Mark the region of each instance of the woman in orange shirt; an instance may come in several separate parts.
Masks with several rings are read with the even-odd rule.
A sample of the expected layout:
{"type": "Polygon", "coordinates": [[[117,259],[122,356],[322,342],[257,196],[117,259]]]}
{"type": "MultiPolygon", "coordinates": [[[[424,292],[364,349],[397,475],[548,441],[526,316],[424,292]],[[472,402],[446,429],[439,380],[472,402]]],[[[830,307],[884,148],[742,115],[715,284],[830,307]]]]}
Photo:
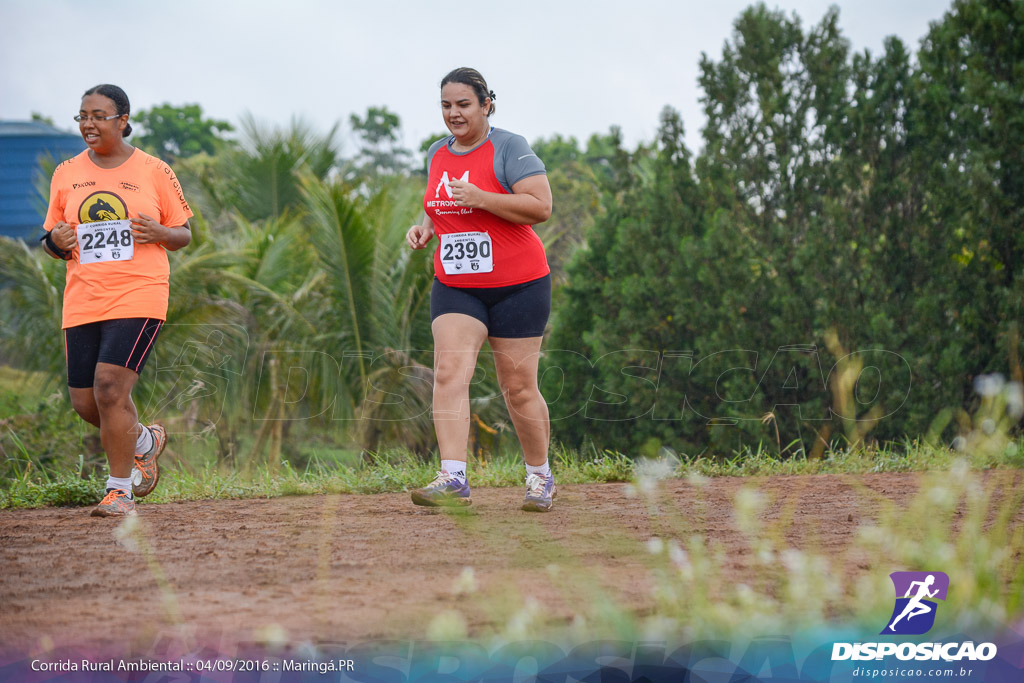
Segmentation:
{"type": "Polygon", "coordinates": [[[135,498],[147,495],[155,488],[159,475],[157,460],[167,441],[162,425],[140,425],[131,394],[166,317],[169,288],[169,265],[165,250],[178,250],[192,240],[188,219],[193,215],[170,166],[130,145],[125,139],[131,134],[129,100],[121,88],[105,83],[85,92],[77,120],[88,149],[58,166],[53,175],[43,243],[48,254],[68,262],[63,314],[69,390],[73,407],[84,420],[98,427],[110,469],[105,498],[91,513],[95,516],[122,516],[135,514],[135,498]]]}

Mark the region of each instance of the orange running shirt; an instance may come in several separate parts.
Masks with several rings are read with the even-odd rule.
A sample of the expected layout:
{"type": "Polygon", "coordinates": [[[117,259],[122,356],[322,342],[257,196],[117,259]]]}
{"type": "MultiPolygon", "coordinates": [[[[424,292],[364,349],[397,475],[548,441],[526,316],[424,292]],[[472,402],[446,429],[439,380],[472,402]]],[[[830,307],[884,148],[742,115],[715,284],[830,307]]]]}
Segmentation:
{"type": "MultiPolygon", "coordinates": [[[[127,161],[113,169],[103,169],[91,161],[88,149],[56,167],[51,183],[50,201],[44,227],[48,232],[61,220],[77,228],[79,224],[133,218],[145,213],[167,227],[182,227],[193,214],[185,199],[177,178],[166,163],[136,148],[127,161]]],[[[135,244],[133,259],[82,264],[78,245],[74,246],[72,259],[68,261],[63,306],[63,329],[104,320],[139,317],[166,320],[169,289],[169,263],[164,246],[157,244],[135,244]]]]}

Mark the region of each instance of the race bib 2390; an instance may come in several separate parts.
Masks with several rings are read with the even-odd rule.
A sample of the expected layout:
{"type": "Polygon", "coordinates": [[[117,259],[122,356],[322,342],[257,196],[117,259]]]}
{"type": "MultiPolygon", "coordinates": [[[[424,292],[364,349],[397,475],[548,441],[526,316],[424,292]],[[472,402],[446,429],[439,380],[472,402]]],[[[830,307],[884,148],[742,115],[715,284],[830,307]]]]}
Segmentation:
{"type": "Polygon", "coordinates": [[[488,273],[493,271],[493,263],[492,242],[488,232],[463,232],[461,233],[449,233],[440,235],[440,260],[445,273],[451,275],[482,273],[488,273]]]}

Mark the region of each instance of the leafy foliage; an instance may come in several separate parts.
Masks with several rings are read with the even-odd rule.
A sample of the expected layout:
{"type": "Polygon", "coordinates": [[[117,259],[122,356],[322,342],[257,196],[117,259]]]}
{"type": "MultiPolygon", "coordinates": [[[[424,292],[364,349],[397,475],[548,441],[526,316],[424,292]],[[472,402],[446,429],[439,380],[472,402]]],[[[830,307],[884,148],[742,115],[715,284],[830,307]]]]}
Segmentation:
{"type": "MultiPolygon", "coordinates": [[[[572,446],[651,456],[667,449],[697,458],[770,451],[815,460],[870,439],[883,443],[917,439],[944,440],[970,427],[969,413],[986,398],[974,391],[975,380],[998,371],[1021,383],[1019,322],[1024,312],[1024,181],[1019,177],[1024,147],[1024,8],[999,0],[956,0],[915,53],[891,37],[878,55],[852,52],[833,8],[813,26],[759,3],[741,13],[719,56],[702,55],[700,82],[707,121],[699,156],[685,148],[679,113],[664,109],[655,140],[627,150],[617,127],[583,141],[557,135],[533,142],[554,191],[553,217],[535,229],[545,243],[555,282],[552,327],[545,348],[542,389],[549,401],[554,438],[572,446]]],[[[434,443],[430,412],[432,349],[428,311],[432,269],[429,250],[409,252],[403,235],[420,211],[424,180],[401,145],[400,120],[384,106],[349,118],[358,149],[344,157],[336,126],[322,134],[300,119],[278,129],[244,117],[237,145],[224,142],[227,124],[204,118],[198,105],[162,106],[137,116],[147,134],[140,139],[173,160],[194,210],[192,246],[172,255],[171,309],[158,349],[135,394],[144,413],[173,415],[187,433],[216,437],[224,460],[260,461],[272,470],[302,450],[288,434],[338,434],[333,445],[356,452],[400,446],[425,455],[434,443]]],[[[59,382],[65,369],[59,353],[46,353],[59,326],[64,266],[17,242],[0,240],[0,340],[5,360],[59,382]]],[[[472,413],[489,428],[507,432],[507,416],[484,353],[472,413]]]]}
{"type": "Polygon", "coordinates": [[[251,115],[245,115],[241,124],[243,135],[240,147],[218,156],[217,163],[206,169],[202,182],[215,207],[232,209],[250,221],[254,221],[278,216],[287,210],[298,208],[303,200],[296,172],[305,171],[320,179],[325,179],[339,163],[339,149],[336,139],[338,128],[337,124],[325,134],[317,133],[309,123],[297,118],[285,129],[270,128],[257,122],[251,115]]]}
{"type": "Polygon", "coordinates": [[[1021,275],[1020,222],[1024,199],[1016,172],[1022,133],[1020,72],[1024,26],[1017,3],[959,1],[924,41],[916,69],[903,43],[890,37],[881,55],[851,54],[834,8],[817,25],[804,29],[798,19],[758,4],[742,12],[718,60],[703,56],[700,80],[708,123],[703,132],[705,149],[692,168],[671,113],[664,114],[655,150],[638,149],[613,175],[620,183],[605,185],[605,212],[572,263],[552,337],[548,365],[565,376],[554,434],[574,445],[592,439],[644,454],[664,445],[687,453],[727,452],[746,444],[771,443],[779,451],[822,452],[834,439],[898,441],[903,435],[949,434],[951,409],[969,409],[974,401],[971,378],[1008,368],[1019,382],[1021,275]]]}
{"type": "Polygon", "coordinates": [[[389,111],[386,106],[376,107],[370,106],[363,118],[353,113],[349,120],[353,131],[359,142],[359,152],[356,158],[349,162],[349,173],[363,180],[372,179],[382,176],[399,174],[408,170],[411,153],[400,145],[400,120],[397,114],[389,111]]]}
{"type": "Polygon", "coordinates": [[[180,159],[202,153],[213,155],[223,147],[230,144],[223,135],[234,130],[233,126],[225,121],[204,118],[200,104],[188,104],[176,107],[166,103],[147,110],[141,110],[133,114],[133,119],[143,127],[144,132],[138,139],[139,145],[170,163],[180,159]]]}

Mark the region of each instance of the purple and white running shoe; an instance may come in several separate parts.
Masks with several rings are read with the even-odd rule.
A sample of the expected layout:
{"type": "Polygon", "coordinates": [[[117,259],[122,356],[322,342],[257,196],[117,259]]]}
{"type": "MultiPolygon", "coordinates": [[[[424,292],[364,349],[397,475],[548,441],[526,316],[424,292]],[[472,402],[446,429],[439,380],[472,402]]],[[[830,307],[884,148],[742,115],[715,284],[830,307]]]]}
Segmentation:
{"type": "Polygon", "coordinates": [[[471,504],[470,489],[468,482],[460,480],[447,472],[439,471],[435,479],[424,488],[416,489],[411,492],[411,499],[414,504],[424,506],[467,506],[471,504]]]}
{"type": "Polygon", "coordinates": [[[526,479],[527,492],[522,507],[523,511],[545,512],[550,511],[553,505],[553,500],[556,495],[556,489],[552,475],[546,477],[534,474],[529,474],[526,479]]]}

